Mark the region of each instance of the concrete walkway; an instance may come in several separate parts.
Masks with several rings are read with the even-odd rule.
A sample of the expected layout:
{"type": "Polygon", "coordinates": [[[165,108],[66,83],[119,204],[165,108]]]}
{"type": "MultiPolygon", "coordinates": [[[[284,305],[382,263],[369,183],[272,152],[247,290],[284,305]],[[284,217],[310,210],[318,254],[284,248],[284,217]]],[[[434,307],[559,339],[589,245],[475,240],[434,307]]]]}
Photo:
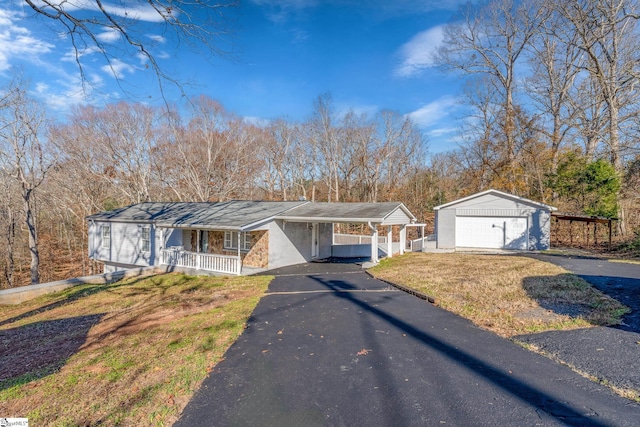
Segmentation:
{"type": "Polygon", "coordinates": [[[536,425],[611,426],[638,425],[640,406],[612,394],[609,390],[581,377],[567,368],[474,326],[468,321],[395,289],[356,268],[337,267],[337,272],[307,265],[286,270],[271,283],[268,293],[259,303],[249,321],[248,328],[211,373],[182,414],[177,426],[349,426],[536,425]]]}

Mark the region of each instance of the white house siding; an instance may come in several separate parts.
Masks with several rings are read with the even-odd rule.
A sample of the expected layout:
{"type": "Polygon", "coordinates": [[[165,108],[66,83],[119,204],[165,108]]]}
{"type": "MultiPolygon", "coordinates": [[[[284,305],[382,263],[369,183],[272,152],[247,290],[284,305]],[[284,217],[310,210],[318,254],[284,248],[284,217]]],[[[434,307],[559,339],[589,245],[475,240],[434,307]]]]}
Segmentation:
{"type": "Polygon", "coordinates": [[[441,209],[436,211],[436,222],[437,226],[436,230],[437,238],[437,248],[444,249],[450,249],[455,248],[455,239],[456,211],[454,207],[450,209],[441,209]]]}
{"type": "MultiPolygon", "coordinates": [[[[311,234],[311,223],[301,222],[288,222],[281,220],[274,220],[269,225],[269,269],[312,261],[311,252],[312,247],[311,234]]],[[[331,256],[331,252],[333,224],[319,223],[318,227],[319,239],[319,251],[318,258],[327,258],[331,256]]]]}
{"type": "MultiPolygon", "coordinates": [[[[184,246],[184,242],[183,231],[182,229],[177,229],[167,228],[162,231],[163,235],[164,244],[164,248],[172,247],[177,246],[184,246]]],[[[160,239],[157,240],[160,242],[160,239]]]]}
{"type": "Polygon", "coordinates": [[[333,238],[333,234],[334,228],[333,223],[319,223],[319,254],[318,258],[322,259],[331,257],[332,253],[333,238]]]}
{"type": "Polygon", "coordinates": [[[382,223],[384,225],[390,224],[394,225],[401,224],[407,224],[411,223],[411,218],[400,208],[398,208],[389,215],[385,219],[382,223]]]}
{"type": "Polygon", "coordinates": [[[102,246],[101,225],[106,223],[102,223],[90,222],[88,228],[88,254],[89,258],[98,259],[108,259],[111,257],[107,251],[102,250],[102,246]]]}
{"type": "Polygon", "coordinates": [[[159,262],[158,256],[161,245],[161,241],[157,237],[157,231],[154,226],[147,224],[119,223],[96,222],[90,225],[90,234],[94,234],[91,240],[94,248],[90,248],[90,254],[93,258],[106,263],[105,271],[116,271],[106,266],[109,264],[118,265],[118,269],[122,268],[155,265],[159,262]],[[101,225],[109,224],[111,228],[111,248],[102,248],[101,225]],[[142,228],[146,226],[150,228],[150,249],[147,253],[142,251],[142,228]]]}

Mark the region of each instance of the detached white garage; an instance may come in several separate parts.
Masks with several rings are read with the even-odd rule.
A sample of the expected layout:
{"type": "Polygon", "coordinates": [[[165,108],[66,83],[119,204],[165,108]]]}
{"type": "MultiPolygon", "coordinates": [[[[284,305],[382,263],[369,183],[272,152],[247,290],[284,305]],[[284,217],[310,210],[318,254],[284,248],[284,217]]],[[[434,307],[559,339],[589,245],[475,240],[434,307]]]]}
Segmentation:
{"type": "Polygon", "coordinates": [[[467,248],[492,249],[536,250],[548,249],[550,240],[550,214],[555,208],[547,205],[496,190],[489,190],[435,207],[435,224],[437,248],[444,249],[467,248]]]}

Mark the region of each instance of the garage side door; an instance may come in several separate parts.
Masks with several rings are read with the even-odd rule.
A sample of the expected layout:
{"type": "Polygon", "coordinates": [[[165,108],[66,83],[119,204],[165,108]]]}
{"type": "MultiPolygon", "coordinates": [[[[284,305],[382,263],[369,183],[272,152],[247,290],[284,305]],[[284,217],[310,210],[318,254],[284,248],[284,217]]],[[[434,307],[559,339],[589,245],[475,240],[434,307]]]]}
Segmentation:
{"type": "Polygon", "coordinates": [[[528,235],[527,218],[515,217],[456,217],[456,247],[482,248],[503,249],[517,249],[526,250],[528,246],[528,235]]]}

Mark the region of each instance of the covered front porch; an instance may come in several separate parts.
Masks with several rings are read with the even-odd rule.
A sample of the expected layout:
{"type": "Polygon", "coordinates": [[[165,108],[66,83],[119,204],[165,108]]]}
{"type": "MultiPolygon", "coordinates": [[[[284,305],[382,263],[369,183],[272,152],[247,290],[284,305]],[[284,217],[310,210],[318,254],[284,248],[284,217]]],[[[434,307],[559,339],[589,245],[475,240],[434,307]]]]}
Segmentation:
{"type": "Polygon", "coordinates": [[[265,270],[268,265],[267,253],[268,241],[268,230],[247,232],[239,230],[174,229],[165,231],[168,237],[166,241],[167,246],[160,249],[159,254],[160,264],[173,267],[177,267],[183,270],[191,270],[197,273],[206,272],[234,275],[251,274],[265,270]]]}

